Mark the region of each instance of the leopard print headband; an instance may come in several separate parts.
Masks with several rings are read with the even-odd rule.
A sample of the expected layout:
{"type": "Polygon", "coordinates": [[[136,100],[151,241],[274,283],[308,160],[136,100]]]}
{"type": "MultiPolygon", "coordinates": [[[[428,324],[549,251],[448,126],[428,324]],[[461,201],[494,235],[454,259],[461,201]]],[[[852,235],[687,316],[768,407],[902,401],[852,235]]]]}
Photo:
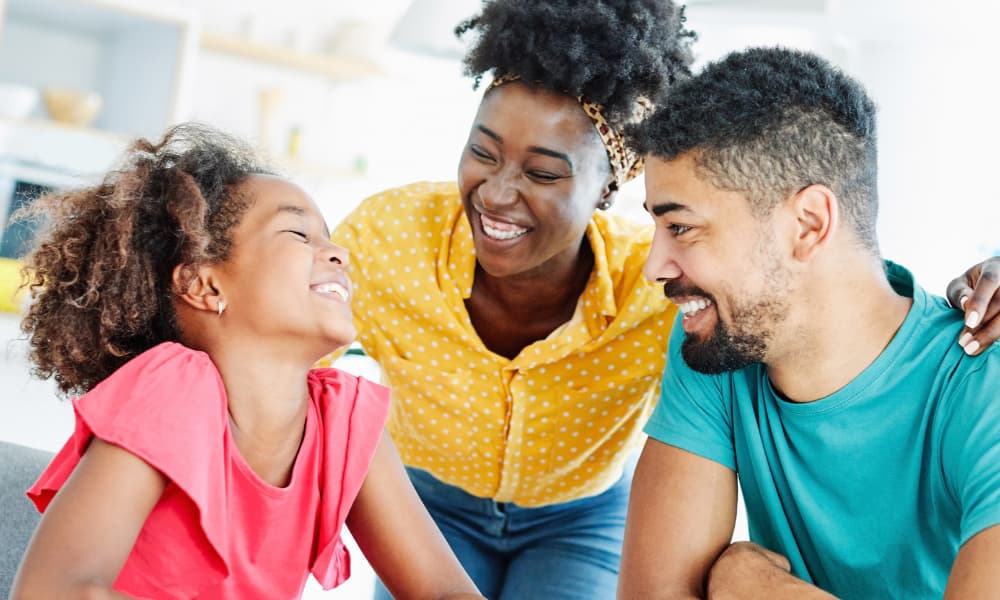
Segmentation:
{"type": "MultiPolygon", "coordinates": [[[[606,150],[614,179],[619,189],[624,184],[642,173],[644,167],[642,158],[627,146],[623,136],[610,126],[603,114],[603,110],[600,104],[588,101],[581,97],[576,97],[584,112],[593,123],[606,150]]],[[[639,120],[647,114],[652,107],[648,100],[644,98],[639,98],[633,116],[634,120],[639,120]]],[[[504,74],[493,79],[486,92],[503,84],[520,80],[520,76],[513,74],[504,74]]]]}

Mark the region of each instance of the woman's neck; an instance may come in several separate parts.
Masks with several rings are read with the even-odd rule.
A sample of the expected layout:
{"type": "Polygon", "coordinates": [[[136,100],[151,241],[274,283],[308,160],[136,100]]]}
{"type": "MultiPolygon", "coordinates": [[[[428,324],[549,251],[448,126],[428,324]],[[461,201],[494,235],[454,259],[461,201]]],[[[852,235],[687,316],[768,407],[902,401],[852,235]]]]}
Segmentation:
{"type": "Polygon", "coordinates": [[[572,262],[550,265],[533,273],[503,278],[492,277],[477,265],[472,293],[466,304],[472,325],[487,348],[500,355],[512,358],[528,345],[546,337],[558,327],[571,319],[579,299],[589,280],[595,262],[592,250],[586,239],[572,262]]]}

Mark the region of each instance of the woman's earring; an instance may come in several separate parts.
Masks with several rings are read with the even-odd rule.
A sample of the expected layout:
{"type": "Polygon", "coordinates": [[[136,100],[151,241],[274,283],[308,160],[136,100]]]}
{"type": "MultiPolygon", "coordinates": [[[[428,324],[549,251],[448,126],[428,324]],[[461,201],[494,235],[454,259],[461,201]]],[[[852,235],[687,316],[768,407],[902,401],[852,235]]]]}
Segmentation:
{"type": "Polygon", "coordinates": [[[225,309],[225,304],[221,301],[219,301],[217,305],[218,315],[221,317],[225,309]]]}

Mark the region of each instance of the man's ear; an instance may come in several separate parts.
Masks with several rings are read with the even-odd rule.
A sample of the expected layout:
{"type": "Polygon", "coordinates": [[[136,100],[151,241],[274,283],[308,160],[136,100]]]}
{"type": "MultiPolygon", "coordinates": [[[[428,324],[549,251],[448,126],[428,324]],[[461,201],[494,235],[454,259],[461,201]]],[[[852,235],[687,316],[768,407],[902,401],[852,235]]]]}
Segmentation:
{"type": "Polygon", "coordinates": [[[181,264],[176,266],[172,273],[172,282],[175,295],[184,303],[197,310],[221,313],[225,306],[225,301],[223,297],[212,267],[208,265],[199,267],[181,264]]]}
{"type": "Polygon", "coordinates": [[[831,189],[824,185],[815,184],[804,187],[790,198],[796,221],[796,236],[793,247],[793,255],[795,259],[803,262],[809,260],[830,243],[834,232],[839,227],[839,200],[831,189]]]}

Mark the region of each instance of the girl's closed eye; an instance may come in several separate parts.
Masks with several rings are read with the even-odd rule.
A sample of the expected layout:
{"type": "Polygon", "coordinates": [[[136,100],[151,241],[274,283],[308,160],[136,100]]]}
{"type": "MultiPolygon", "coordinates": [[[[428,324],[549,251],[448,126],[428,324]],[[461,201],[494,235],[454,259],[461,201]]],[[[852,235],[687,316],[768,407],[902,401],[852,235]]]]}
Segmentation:
{"type": "Polygon", "coordinates": [[[301,231],[297,230],[282,230],[285,232],[291,233],[301,238],[303,242],[308,243],[310,240],[309,236],[305,233],[301,231]]]}

